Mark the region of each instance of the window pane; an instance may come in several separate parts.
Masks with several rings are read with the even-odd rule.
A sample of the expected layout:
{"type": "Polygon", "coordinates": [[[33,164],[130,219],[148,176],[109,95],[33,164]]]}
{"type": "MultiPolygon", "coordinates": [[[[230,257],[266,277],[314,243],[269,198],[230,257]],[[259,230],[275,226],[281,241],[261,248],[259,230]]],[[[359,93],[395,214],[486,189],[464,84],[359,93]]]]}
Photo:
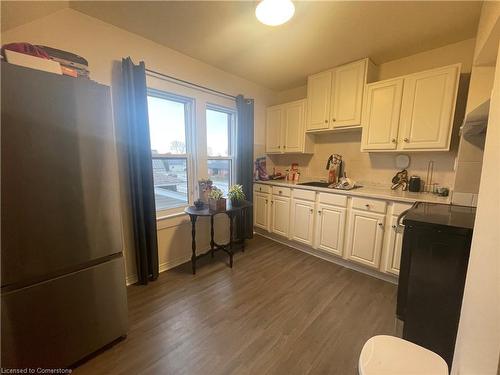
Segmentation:
{"type": "Polygon", "coordinates": [[[214,110],[207,109],[206,113],[207,131],[207,152],[208,156],[229,156],[229,134],[230,114],[214,110]]]}
{"type": "Polygon", "coordinates": [[[227,195],[229,188],[230,182],[231,160],[211,159],[207,159],[208,169],[208,175],[209,179],[213,181],[213,185],[219,188],[224,192],[224,196],[228,196],[227,195]]]}
{"type": "Polygon", "coordinates": [[[152,154],[186,154],[185,122],[185,104],[163,98],[148,96],[148,106],[151,146],[152,154]]]}
{"type": "Polygon", "coordinates": [[[156,208],[157,211],[183,206],[188,204],[187,183],[187,158],[152,158],[153,168],[154,185],[156,208]]]}

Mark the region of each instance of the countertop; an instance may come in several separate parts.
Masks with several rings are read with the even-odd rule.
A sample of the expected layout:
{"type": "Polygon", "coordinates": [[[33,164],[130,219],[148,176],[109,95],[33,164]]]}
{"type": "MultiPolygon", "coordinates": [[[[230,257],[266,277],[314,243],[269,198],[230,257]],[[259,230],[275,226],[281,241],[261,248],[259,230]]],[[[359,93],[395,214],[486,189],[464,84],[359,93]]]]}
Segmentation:
{"type": "Polygon", "coordinates": [[[378,186],[363,186],[363,187],[351,190],[343,190],[310,186],[299,185],[299,183],[317,181],[312,179],[303,179],[298,183],[284,180],[254,181],[254,183],[269,185],[295,188],[346,195],[351,196],[357,196],[382,199],[387,200],[404,202],[408,202],[412,203],[416,201],[432,203],[436,203],[449,204],[451,200],[451,196],[444,197],[429,193],[418,193],[406,191],[402,191],[401,189],[393,190],[378,186]]]}

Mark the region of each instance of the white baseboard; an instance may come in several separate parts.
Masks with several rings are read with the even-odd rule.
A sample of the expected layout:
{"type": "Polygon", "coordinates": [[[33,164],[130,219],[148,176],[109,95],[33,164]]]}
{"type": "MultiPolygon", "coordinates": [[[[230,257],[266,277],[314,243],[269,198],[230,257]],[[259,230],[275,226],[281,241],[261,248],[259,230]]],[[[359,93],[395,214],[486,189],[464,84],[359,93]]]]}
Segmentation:
{"type": "Polygon", "coordinates": [[[321,250],[317,250],[296,242],[288,240],[284,238],[261,230],[255,227],[254,233],[274,241],[322,259],[367,275],[392,283],[397,285],[399,279],[395,276],[389,275],[375,270],[366,268],[362,266],[330,254],[321,250]]]}

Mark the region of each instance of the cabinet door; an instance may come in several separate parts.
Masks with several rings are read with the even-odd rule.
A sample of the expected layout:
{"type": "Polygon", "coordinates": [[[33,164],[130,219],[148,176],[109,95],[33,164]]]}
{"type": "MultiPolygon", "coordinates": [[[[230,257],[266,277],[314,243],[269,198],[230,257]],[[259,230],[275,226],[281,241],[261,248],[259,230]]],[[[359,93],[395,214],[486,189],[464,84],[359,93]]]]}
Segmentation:
{"type": "Polygon", "coordinates": [[[292,200],[291,223],[291,227],[290,236],[293,240],[312,246],[313,240],[314,212],[314,202],[297,199],[292,200]]]}
{"type": "Polygon", "coordinates": [[[269,194],[255,193],[254,196],[254,225],[262,229],[269,230],[269,194]]]}
{"type": "Polygon", "coordinates": [[[366,60],[362,60],[354,63],[339,67],[333,70],[332,83],[331,110],[330,108],[331,122],[331,127],[333,128],[358,125],[361,124],[361,116],[363,92],[366,80],[366,60]]]}
{"type": "Polygon", "coordinates": [[[272,232],[276,233],[283,236],[288,237],[289,232],[290,210],[290,198],[284,197],[279,197],[273,196],[271,204],[272,208],[272,232]]]}
{"type": "Polygon", "coordinates": [[[344,239],[345,217],[346,210],[347,209],[333,206],[320,204],[318,207],[316,231],[316,242],[315,240],[316,247],[340,256],[343,256],[343,243],[344,239]]]}
{"type": "Polygon", "coordinates": [[[331,71],[327,71],[308,77],[307,92],[307,130],[314,130],[329,129],[329,113],[330,109],[331,87],[332,74],[331,71]]]}
{"type": "Polygon", "coordinates": [[[370,267],[375,268],[379,268],[384,228],[383,227],[385,215],[362,211],[353,209],[350,214],[348,233],[348,246],[347,244],[348,258],[351,260],[370,267]]]}
{"type": "Polygon", "coordinates": [[[397,226],[397,217],[393,215],[391,222],[391,226],[388,230],[389,238],[387,242],[387,256],[385,268],[385,271],[392,274],[399,275],[400,264],[401,258],[402,242],[403,234],[403,228],[397,226]]]}
{"type": "Polygon", "coordinates": [[[362,121],[363,125],[362,138],[362,150],[392,150],[396,149],[400,113],[403,87],[403,79],[397,79],[368,85],[366,91],[363,115],[362,121]]]}
{"type": "Polygon", "coordinates": [[[442,150],[448,150],[450,143],[460,70],[459,64],[452,66],[414,74],[405,78],[401,112],[400,131],[400,149],[411,150],[421,149],[442,150]]]}
{"type": "Polygon", "coordinates": [[[278,153],[282,152],[282,140],[283,112],[283,106],[275,106],[267,108],[266,123],[266,152],[271,153],[278,153]]]}
{"type": "Polygon", "coordinates": [[[284,152],[304,152],[305,124],[305,100],[301,100],[286,104],[284,107],[284,126],[285,132],[284,143],[284,152]]]}

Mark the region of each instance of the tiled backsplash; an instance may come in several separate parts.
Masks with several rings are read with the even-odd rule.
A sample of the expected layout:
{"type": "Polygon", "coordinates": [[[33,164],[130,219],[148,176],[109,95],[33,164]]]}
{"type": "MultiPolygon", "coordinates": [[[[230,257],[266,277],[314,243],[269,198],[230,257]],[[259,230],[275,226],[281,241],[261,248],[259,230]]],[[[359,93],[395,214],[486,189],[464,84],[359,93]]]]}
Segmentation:
{"type": "MultiPolygon", "coordinates": [[[[400,153],[366,153],[360,151],[361,131],[340,132],[316,135],[314,155],[269,155],[267,167],[270,174],[273,167],[283,173],[294,162],[298,162],[302,176],[327,179],[326,163],[329,156],[333,153],[341,154],[345,163],[345,169],[347,176],[362,184],[371,185],[390,186],[392,178],[398,170],[395,165],[395,157],[400,153]]],[[[427,166],[430,159],[434,161],[434,167],[433,182],[453,189],[454,177],[454,167],[456,151],[449,152],[407,153],[410,157],[409,175],[419,175],[423,181],[426,177],[427,166]]]]}

